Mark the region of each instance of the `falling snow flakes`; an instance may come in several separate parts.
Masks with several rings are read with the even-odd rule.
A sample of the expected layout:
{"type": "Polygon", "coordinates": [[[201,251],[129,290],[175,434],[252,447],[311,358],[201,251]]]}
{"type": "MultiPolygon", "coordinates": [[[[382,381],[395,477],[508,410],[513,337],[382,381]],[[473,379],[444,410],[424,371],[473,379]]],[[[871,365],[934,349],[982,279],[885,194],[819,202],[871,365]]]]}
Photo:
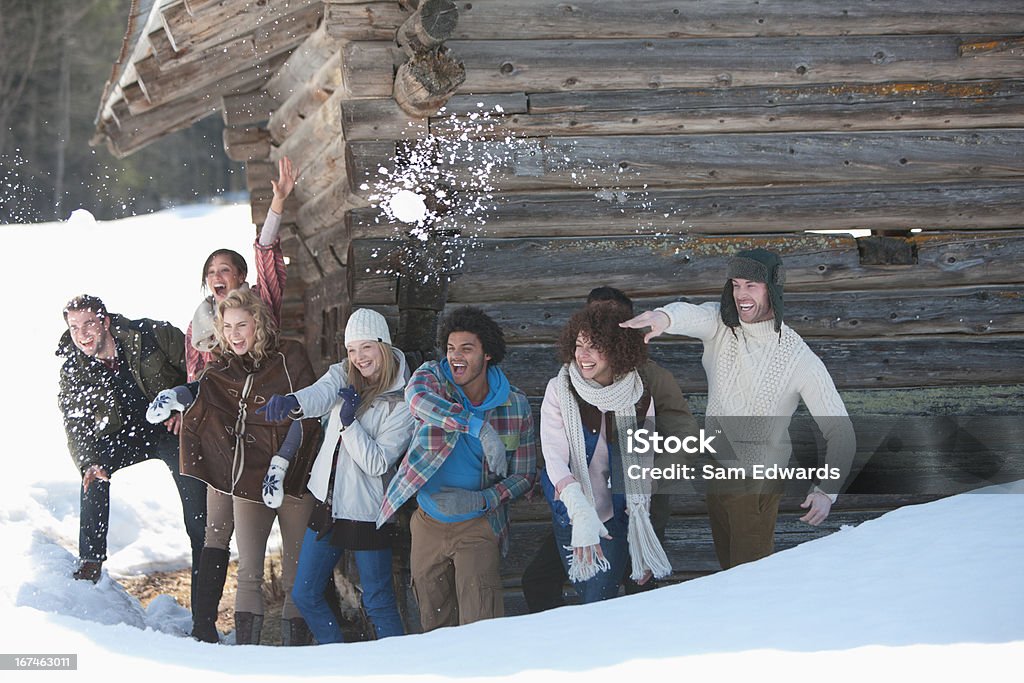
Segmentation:
{"type": "MultiPolygon", "coordinates": [[[[379,165],[376,178],[371,187],[364,183],[360,188],[371,193],[367,199],[380,211],[375,222],[392,224],[394,233],[387,238],[404,242],[413,237],[413,244],[433,242],[444,256],[449,268],[462,266],[467,250],[475,246],[494,207],[494,194],[502,175],[515,168],[517,152],[523,147],[524,140],[495,132],[498,123],[491,114],[501,114],[503,110],[483,111],[484,103],[478,102],[476,111],[463,114],[450,113],[431,127],[434,132],[399,143],[393,161],[379,165]]],[[[403,275],[435,277],[443,270],[438,261],[429,259],[402,258],[403,275]]]]}

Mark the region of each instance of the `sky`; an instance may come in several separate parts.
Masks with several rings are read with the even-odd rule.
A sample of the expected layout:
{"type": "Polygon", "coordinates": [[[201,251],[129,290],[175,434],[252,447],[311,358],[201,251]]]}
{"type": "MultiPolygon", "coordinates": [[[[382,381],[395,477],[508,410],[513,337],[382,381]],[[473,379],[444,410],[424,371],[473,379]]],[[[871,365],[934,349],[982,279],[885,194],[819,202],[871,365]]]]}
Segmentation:
{"type": "Polygon", "coordinates": [[[168,320],[184,329],[199,301],[202,260],[216,247],[233,248],[251,258],[254,233],[246,206],[207,205],[98,224],[84,211],[61,223],[0,227],[10,265],[2,273],[8,319],[0,338],[5,382],[0,390],[0,415],[7,441],[0,515],[0,621],[4,653],[78,655],[78,672],[35,673],[32,680],[138,681],[140,673],[158,680],[264,680],[567,681],[658,676],[750,678],[766,681],[881,679],[1019,681],[1024,644],[1024,482],[901,509],[748,565],[637,596],[382,641],[303,648],[209,645],[189,639],[190,613],[165,595],[144,608],[121,588],[117,578],[187,566],[189,551],[176,492],[162,462],[143,463],[118,472],[113,479],[109,559],[99,585],[69,579],[76,564],[79,478],[68,454],[56,401],[59,361],[53,353],[64,326],[60,307],[74,295],[87,292],[102,297],[113,313],[168,320]]]}

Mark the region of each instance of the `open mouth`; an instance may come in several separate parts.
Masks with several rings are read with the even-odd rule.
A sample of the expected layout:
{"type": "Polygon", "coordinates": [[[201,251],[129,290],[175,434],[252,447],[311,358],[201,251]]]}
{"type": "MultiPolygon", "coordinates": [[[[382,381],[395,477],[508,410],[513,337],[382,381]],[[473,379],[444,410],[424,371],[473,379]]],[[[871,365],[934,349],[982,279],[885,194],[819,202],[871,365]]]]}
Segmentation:
{"type": "Polygon", "coordinates": [[[453,362],[449,365],[451,365],[452,372],[454,377],[459,377],[464,375],[467,369],[466,363],[462,362],[453,362]]]}
{"type": "Polygon", "coordinates": [[[588,371],[592,370],[596,367],[596,363],[590,362],[581,362],[580,365],[581,370],[588,371]]]}
{"type": "Polygon", "coordinates": [[[215,297],[219,299],[225,297],[228,293],[226,284],[221,283],[213,285],[213,292],[215,297]]]}

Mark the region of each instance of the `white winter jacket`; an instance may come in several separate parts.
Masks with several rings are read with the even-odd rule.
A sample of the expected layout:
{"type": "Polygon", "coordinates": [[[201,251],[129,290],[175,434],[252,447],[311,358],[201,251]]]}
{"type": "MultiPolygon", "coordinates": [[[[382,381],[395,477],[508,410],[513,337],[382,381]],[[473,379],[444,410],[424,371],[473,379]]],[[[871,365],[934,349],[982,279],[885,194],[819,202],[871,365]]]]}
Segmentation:
{"type": "Polygon", "coordinates": [[[375,398],[371,405],[347,428],[342,428],[339,414],[342,403],[338,398],[338,390],[349,385],[347,360],[334,365],[314,384],[293,394],[298,401],[304,417],[317,417],[329,414],[324,440],[313,464],[308,488],[319,501],[326,501],[334,453],[340,439],[332,503],[332,516],[336,519],[375,521],[383,500],[384,493],[398,462],[406,452],[414,431],[414,420],[404,399],[404,389],[409,373],[402,353],[394,348],[395,357],[400,367],[395,381],[387,391],[375,398]]]}

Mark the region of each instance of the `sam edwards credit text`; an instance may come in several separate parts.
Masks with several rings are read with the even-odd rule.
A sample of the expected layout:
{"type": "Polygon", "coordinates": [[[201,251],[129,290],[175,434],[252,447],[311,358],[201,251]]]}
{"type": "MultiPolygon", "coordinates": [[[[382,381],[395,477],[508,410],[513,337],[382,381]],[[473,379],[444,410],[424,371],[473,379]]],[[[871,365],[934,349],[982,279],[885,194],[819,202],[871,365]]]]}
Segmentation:
{"type": "MultiPolygon", "coordinates": [[[[841,478],[841,470],[837,467],[818,467],[814,468],[756,464],[749,468],[739,467],[723,467],[705,463],[700,469],[699,477],[704,480],[736,480],[749,478],[755,480],[803,480],[814,481],[837,480],[841,478]]],[[[665,467],[646,467],[634,464],[628,467],[626,473],[630,479],[669,480],[693,480],[698,478],[697,466],[677,464],[665,467]]]]}

